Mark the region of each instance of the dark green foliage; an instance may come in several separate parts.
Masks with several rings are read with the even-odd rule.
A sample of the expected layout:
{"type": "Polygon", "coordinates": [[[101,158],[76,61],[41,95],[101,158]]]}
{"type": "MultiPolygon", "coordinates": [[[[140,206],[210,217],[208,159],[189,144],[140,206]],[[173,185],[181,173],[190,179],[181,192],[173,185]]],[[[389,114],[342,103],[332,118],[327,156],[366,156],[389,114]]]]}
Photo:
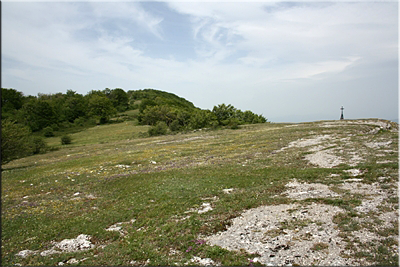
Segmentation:
{"type": "Polygon", "coordinates": [[[31,139],[31,145],[32,153],[35,154],[44,153],[48,151],[48,147],[42,137],[37,136],[33,136],[31,139]]]}
{"type": "Polygon", "coordinates": [[[253,112],[249,111],[242,112],[242,111],[235,108],[231,105],[220,104],[220,105],[214,107],[212,111],[215,115],[218,121],[219,125],[225,126],[227,125],[231,127],[232,125],[251,124],[260,123],[264,123],[268,121],[261,115],[254,114],[253,112]]]}
{"type": "Polygon", "coordinates": [[[240,123],[238,119],[236,118],[232,118],[230,119],[229,120],[228,125],[230,129],[239,129],[239,123],[240,123]]]}
{"type": "Polygon", "coordinates": [[[158,121],[155,126],[151,127],[148,131],[148,132],[150,136],[165,135],[167,133],[168,129],[168,127],[166,123],[162,121],[158,121]]]}
{"type": "Polygon", "coordinates": [[[158,106],[147,106],[145,110],[143,112],[140,117],[141,121],[142,124],[153,125],[155,125],[157,122],[162,121],[169,125],[172,121],[176,119],[176,112],[170,107],[165,105],[161,106],[156,105],[158,106]]]}
{"type": "Polygon", "coordinates": [[[218,123],[217,118],[214,113],[208,110],[197,110],[193,112],[191,117],[190,118],[189,125],[191,129],[196,129],[214,127],[219,124],[218,123]]]}
{"type": "Polygon", "coordinates": [[[61,137],[61,144],[63,145],[67,145],[72,143],[72,139],[69,135],[65,135],[61,137]]]}
{"type": "Polygon", "coordinates": [[[107,96],[111,101],[114,107],[115,108],[120,112],[126,111],[128,109],[129,105],[129,99],[127,94],[123,89],[117,88],[116,89],[110,90],[110,92],[107,96]]]}
{"type": "Polygon", "coordinates": [[[180,108],[191,109],[195,108],[194,104],[185,99],[174,94],[158,90],[150,89],[144,89],[142,90],[136,90],[128,91],[128,95],[131,100],[143,100],[145,99],[154,101],[158,105],[165,105],[172,106],[180,108]]]}
{"type": "Polygon", "coordinates": [[[54,136],[54,132],[52,127],[49,126],[43,129],[43,135],[46,137],[52,137],[54,136]]]}
{"type": "Polygon", "coordinates": [[[113,106],[111,100],[109,100],[106,96],[102,96],[97,94],[94,94],[90,96],[88,103],[89,115],[97,117],[100,119],[100,124],[104,124],[105,123],[109,120],[111,116],[116,114],[116,110],[113,106]]]}
{"type": "Polygon", "coordinates": [[[229,104],[228,105],[222,104],[219,105],[214,107],[212,111],[215,115],[220,125],[226,125],[229,123],[229,119],[233,117],[235,117],[234,116],[236,112],[236,108],[229,104]]]}
{"type": "Polygon", "coordinates": [[[36,136],[32,136],[29,127],[22,125],[4,118],[2,121],[2,127],[1,132],[2,136],[1,149],[1,163],[4,164],[9,162],[15,159],[28,156],[33,154],[44,153],[48,151],[48,147],[42,137],[36,136]]]}
{"type": "Polygon", "coordinates": [[[169,127],[172,132],[176,132],[180,130],[182,127],[177,119],[173,121],[172,122],[169,126],[169,127]]]}
{"type": "Polygon", "coordinates": [[[57,122],[56,114],[51,106],[47,100],[37,99],[38,98],[33,98],[27,101],[23,106],[21,115],[24,117],[19,119],[27,124],[26,125],[30,127],[33,132],[38,131],[57,122]]]}
{"type": "Polygon", "coordinates": [[[1,144],[1,163],[4,164],[18,158],[30,155],[31,154],[31,150],[29,137],[31,132],[28,127],[21,125],[7,119],[2,120],[1,139],[2,137],[1,144]]]}
{"type": "Polygon", "coordinates": [[[71,90],[68,90],[65,96],[65,100],[62,107],[63,107],[63,112],[66,120],[70,121],[68,122],[73,122],[78,118],[85,116],[87,111],[87,104],[83,96],[71,90]]]}
{"type": "Polygon", "coordinates": [[[21,109],[23,104],[23,99],[24,97],[22,93],[14,89],[10,89],[2,88],[1,97],[1,104],[2,112],[1,117],[2,119],[9,118],[13,118],[15,114],[15,111],[21,109]]]}

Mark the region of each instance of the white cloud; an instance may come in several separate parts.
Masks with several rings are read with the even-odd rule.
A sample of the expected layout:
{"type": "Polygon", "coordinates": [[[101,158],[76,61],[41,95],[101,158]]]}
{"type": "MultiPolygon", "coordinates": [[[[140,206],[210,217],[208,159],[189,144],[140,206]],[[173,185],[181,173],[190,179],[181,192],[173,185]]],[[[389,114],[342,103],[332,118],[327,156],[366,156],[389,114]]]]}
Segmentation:
{"type": "MultiPolygon", "coordinates": [[[[299,99],[312,106],[316,97],[309,97],[310,88],[317,88],[332,100],[332,82],[364,86],[362,79],[374,79],[382,82],[382,90],[393,97],[397,92],[393,81],[397,81],[397,77],[385,75],[386,82],[377,66],[385,66],[387,73],[393,73],[393,63],[398,61],[398,26],[397,3],[289,3],[271,2],[215,3],[211,2],[185,3],[170,2],[167,7],[188,17],[182,17],[180,21],[187,21],[192,29],[192,40],[185,43],[194,43],[195,56],[179,60],[172,54],[156,57],[147,47],[153,42],[159,45],[161,56],[168,30],[166,20],[179,14],[162,15],[167,9],[157,13],[138,2],[130,3],[75,2],[66,4],[54,3],[3,3],[2,36],[3,86],[24,90],[28,93],[74,90],[84,93],[88,90],[119,87],[124,89],[155,88],[176,93],[187,98],[204,109],[219,103],[231,103],[242,109],[253,109],[259,113],[277,112],[283,115],[300,112],[296,109],[299,99]]],[[[376,94],[366,91],[365,96],[372,95],[376,101],[376,94]]]]}

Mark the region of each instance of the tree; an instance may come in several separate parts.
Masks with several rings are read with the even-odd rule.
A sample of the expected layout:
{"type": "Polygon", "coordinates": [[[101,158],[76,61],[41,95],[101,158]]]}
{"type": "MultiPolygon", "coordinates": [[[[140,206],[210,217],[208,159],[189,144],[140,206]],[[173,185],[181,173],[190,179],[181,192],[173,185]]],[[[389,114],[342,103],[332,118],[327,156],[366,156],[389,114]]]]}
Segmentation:
{"type": "Polygon", "coordinates": [[[217,125],[218,123],[217,118],[215,114],[209,110],[196,110],[192,115],[190,118],[189,127],[192,129],[198,129],[208,127],[213,127],[217,125]]]}
{"type": "Polygon", "coordinates": [[[143,113],[145,109],[149,106],[155,106],[158,104],[154,101],[149,99],[143,99],[140,104],[139,107],[139,113],[143,113]]]}
{"type": "Polygon", "coordinates": [[[89,115],[95,116],[99,118],[100,118],[100,122],[101,124],[105,123],[109,120],[112,115],[116,114],[116,111],[112,104],[111,100],[104,96],[101,96],[97,94],[94,94],[90,96],[89,103],[88,102],[89,115]]]}
{"type": "Polygon", "coordinates": [[[127,93],[122,89],[118,88],[111,90],[109,94],[107,96],[111,101],[113,103],[114,109],[115,107],[118,111],[122,112],[127,110],[129,106],[129,101],[127,93]]]}
{"type": "Polygon", "coordinates": [[[40,100],[36,98],[31,98],[23,105],[19,120],[24,121],[25,124],[30,127],[32,131],[38,131],[44,128],[53,124],[57,123],[57,118],[55,113],[53,109],[49,103],[45,100],[40,100]]]}
{"type": "Polygon", "coordinates": [[[162,105],[164,106],[148,106],[144,111],[141,117],[141,122],[144,124],[151,125],[155,125],[158,121],[162,121],[164,122],[168,125],[173,121],[176,119],[176,114],[173,110],[173,109],[168,106],[162,105]]]}
{"type": "Polygon", "coordinates": [[[226,125],[229,123],[229,119],[234,117],[234,116],[236,112],[236,108],[229,104],[228,105],[222,104],[219,105],[214,107],[212,111],[215,115],[220,125],[226,125]]]}
{"type": "Polygon", "coordinates": [[[22,108],[24,97],[22,93],[14,89],[11,89],[1,88],[1,106],[2,112],[1,117],[5,119],[6,118],[12,117],[14,116],[16,111],[22,108]]]}
{"type": "Polygon", "coordinates": [[[68,90],[65,96],[65,101],[63,105],[64,115],[66,120],[70,122],[74,122],[77,118],[85,116],[87,111],[87,104],[83,96],[71,90],[68,90]]]}
{"type": "Polygon", "coordinates": [[[31,132],[29,128],[25,126],[18,124],[10,120],[6,119],[1,122],[2,127],[1,132],[2,136],[1,147],[1,163],[4,164],[9,162],[15,159],[29,155],[32,153],[31,146],[29,138],[31,132]]]}

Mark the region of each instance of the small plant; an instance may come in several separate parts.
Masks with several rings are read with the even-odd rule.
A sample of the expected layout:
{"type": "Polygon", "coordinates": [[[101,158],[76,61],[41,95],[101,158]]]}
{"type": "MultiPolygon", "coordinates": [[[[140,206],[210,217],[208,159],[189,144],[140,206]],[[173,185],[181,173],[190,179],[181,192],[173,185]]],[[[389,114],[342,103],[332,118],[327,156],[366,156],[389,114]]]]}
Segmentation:
{"type": "Polygon", "coordinates": [[[265,232],[264,234],[270,236],[272,238],[274,238],[283,234],[283,230],[282,229],[274,228],[275,229],[271,229],[265,232]]]}
{"type": "Polygon", "coordinates": [[[317,243],[315,243],[311,248],[311,250],[315,251],[319,251],[324,249],[328,249],[329,247],[329,245],[325,243],[319,242],[317,243]]]}
{"type": "Polygon", "coordinates": [[[67,145],[72,143],[72,139],[69,135],[65,135],[61,137],[61,144],[63,145],[67,145]]]}

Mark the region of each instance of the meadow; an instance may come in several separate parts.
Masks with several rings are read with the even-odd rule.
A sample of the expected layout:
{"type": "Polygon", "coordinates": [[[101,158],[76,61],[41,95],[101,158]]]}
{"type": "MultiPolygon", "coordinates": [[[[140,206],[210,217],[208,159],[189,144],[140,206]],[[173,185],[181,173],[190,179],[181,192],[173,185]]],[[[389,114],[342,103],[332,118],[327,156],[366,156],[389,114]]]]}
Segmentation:
{"type": "MultiPolygon", "coordinates": [[[[293,204],[307,206],[313,203],[341,208],[332,219],[334,228],[341,231],[340,241],[344,244],[340,256],[350,260],[353,265],[373,264],[398,266],[398,125],[385,121],[372,119],[341,122],[325,121],[295,124],[268,123],[249,125],[241,125],[239,129],[206,129],[155,137],[145,137],[149,126],[138,126],[132,121],[97,126],[71,135],[73,144],[61,145],[59,137],[46,138],[47,143],[59,150],[15,160],[3,166],[2,177],[2,265],[47,265],[88,265],[92,266],[107,265],[202,265],[201,259],[207,259],[216,265],[228,266],[265,265],[265,261],[256,261],[262,253],[242,249],[234,250],[211,244],[206,239],[212,235],[226,231],[243,212],[257,207],[293,204]],[[294,181],[304,184],[324,185],[341,196],[294,198],[289,194],[287,184],[294,181]],[[356,193],[341,185],[354,181],[359,188],[373,185],[388,196],[371,208],[370,200],[375,197],[356,193]],[[66,239],[73,239],[82,234],[89,235],[90,246],[65,252],[54,244],[66,239]],[[361,230],[373,233],[374,238],[366,242],[358,237],[361,230]],[[397,217],[386,223],[382,223],[384,218],[395,213],[397,217]],[[333,166],[320,166],[316,156],[333,166]]],[[[281,223],[282,227],[277,230],[266,230],[262,233],[272,238],[291,231],[314,224],[323,229],[324,223],[310,220],[290,225],[281,223]]],[[[310,249],[313,253],[330,250],[329,244],[316,241],[310,249]]],[[[288,264],[284,262],[275,262],[277,266],[288,264]]]]}

